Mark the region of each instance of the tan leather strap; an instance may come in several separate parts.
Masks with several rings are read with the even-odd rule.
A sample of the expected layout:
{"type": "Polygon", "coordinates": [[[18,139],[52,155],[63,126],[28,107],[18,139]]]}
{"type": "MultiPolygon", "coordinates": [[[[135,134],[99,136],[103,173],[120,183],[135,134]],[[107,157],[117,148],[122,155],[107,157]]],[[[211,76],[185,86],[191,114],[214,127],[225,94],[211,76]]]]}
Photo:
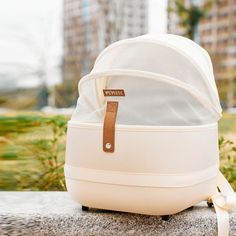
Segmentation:
{"type": "Polygon", "coordinates": [[[108,101],[107,103],[106,112],[104,120],[103,129],[103,151],[106,152],[114,152],[115,148],[115,125],[118,108],[118,102],[116,101],[108,101]]]}

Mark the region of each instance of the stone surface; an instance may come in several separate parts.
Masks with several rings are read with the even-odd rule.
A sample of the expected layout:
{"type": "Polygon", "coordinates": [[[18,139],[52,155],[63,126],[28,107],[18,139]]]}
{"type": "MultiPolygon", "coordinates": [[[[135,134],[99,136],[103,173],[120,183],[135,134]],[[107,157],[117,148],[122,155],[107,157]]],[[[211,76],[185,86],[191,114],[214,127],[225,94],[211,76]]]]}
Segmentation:
{"type": "MultiPolygon", "coordinates": [[[[139,236],[144,235],[179,236],[200,235],[213,236],[217,235],[216,215],[213,208],[208,208],[205,202],[198,205],[193,208],[172,216],[169,221],[162,221],[160,217],[115,212],[98,210],[93,209],[88,212],[82,212],[81,206],[73,201],[66,192],[0,192],[0,236],[11,235],[12,236],[21,235],[27,236],[42,235],[61,235],[66,236],[73,235],[118,235],[122,236],[131,235],[139,236]]],[[[230,213],[231,236],[236,235],[236,213],[230,213]]]]}

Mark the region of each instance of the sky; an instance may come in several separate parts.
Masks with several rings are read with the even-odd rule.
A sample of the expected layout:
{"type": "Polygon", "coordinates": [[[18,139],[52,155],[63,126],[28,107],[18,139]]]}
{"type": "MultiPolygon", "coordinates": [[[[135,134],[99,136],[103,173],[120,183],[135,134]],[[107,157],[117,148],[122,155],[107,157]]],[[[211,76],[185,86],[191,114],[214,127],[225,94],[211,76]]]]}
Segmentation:
{"type": "MultiPolygon", "coordinates": [[[[38,81],[37,76],[41,76],[42,80],[49,85],[55,84],[61,81],[60,68],[62,62],[63,48],[62,26],[63,8],[63,0],[0,0],[0,82],[0,86],[5,88],[24,87],[37,85],[38,81]]],[[[166,32],[166,4],[167,0],[149,0],[149,26],[148,33],[154,34],[166,32]]]]}
{"type": "Polygon", "coordinates": [[[167,22],[167,14],[166,10],[167,6],[167,0],[149,0],[149,32],[147,33],[153,34],[164,33],[166,32],[167,22]]]}
{"type": "Polygon", "coordinates": [[[36,74],[44,77],[50,77],[51,79],[45,83],[56,83],[61,81],[59,67],[61,63],[62,51],[62,26],[61,22],[62,16],[62,0],[8,0],[6,1],[0,0],[0,82],[0,86],[9,86],[9,88],[31,86],[36,85],[38,81],[36,74]]]}

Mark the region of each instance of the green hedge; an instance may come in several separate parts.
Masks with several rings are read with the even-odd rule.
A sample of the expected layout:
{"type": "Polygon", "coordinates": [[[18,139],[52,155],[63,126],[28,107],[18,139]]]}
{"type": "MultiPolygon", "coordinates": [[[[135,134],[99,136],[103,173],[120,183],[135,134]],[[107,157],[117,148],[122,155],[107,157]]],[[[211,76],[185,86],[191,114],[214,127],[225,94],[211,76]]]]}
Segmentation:
{"type": "Polygon", "coordinates": [[[220,158],[221,163],[220,168],[222,172],[231,184],[236,192],[236,147],[232,141],[228,140],[225,140],[222,136],[219,140],[220,158]]]}
{"type": "Polygon", "coordinates": [[[63,173],[65,143],[66,125],[68,118],[63,116],[24,115],[20,115],[18,116],[8,116],[0,117],[0,186],[0,190],[65,190],[65,185],[63,173]]]}

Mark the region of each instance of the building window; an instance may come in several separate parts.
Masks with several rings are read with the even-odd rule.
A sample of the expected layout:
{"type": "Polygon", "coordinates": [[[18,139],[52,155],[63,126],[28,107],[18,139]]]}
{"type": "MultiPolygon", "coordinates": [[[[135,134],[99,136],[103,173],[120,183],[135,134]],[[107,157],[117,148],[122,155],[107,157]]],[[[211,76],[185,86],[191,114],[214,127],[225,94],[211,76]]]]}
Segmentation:
{"type": "Polygon", "coordinates": [[[90,19],[90,15],[91,17],[90,12],[90,4],[89,0],[83,0],[82,3],[82,16],[84,20],[85,21],[89,21],[90,19]]]}

